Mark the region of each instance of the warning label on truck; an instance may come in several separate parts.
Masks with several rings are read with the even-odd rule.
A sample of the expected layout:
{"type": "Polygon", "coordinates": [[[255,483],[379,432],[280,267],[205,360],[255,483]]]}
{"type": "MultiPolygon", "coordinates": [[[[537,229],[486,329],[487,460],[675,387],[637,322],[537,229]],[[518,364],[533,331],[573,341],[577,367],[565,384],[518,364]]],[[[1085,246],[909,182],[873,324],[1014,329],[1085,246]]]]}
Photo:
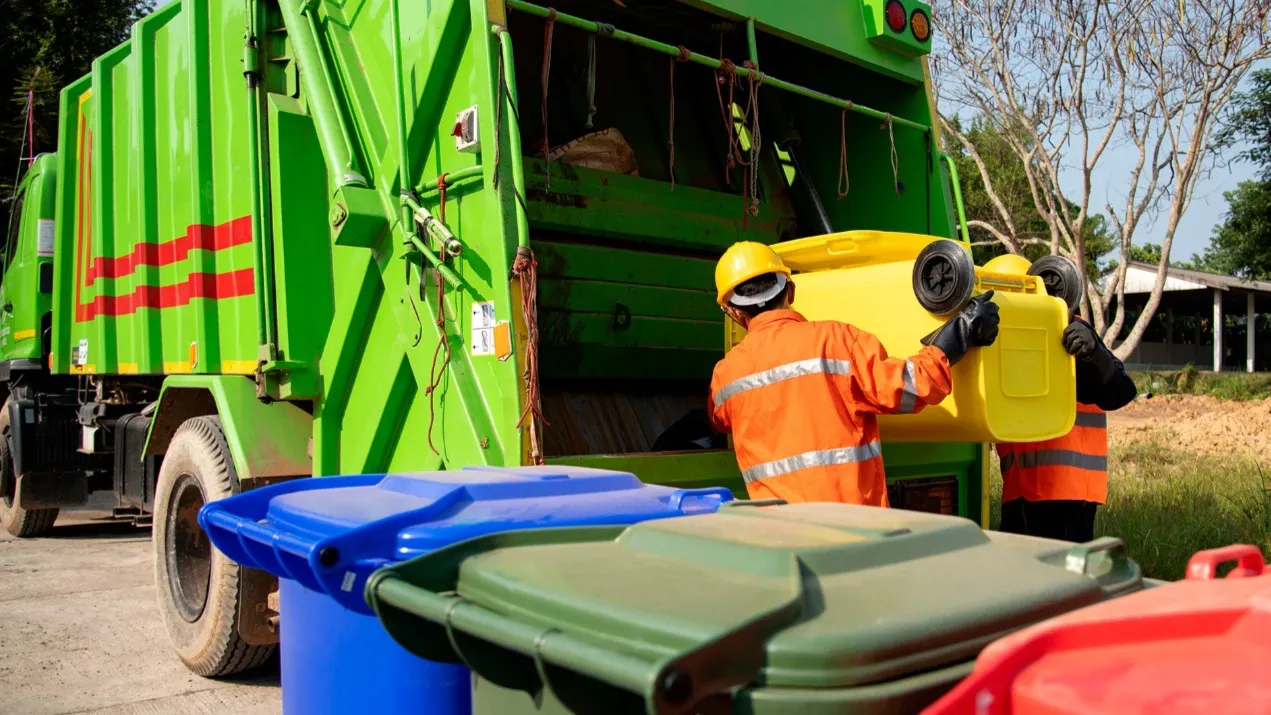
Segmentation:
{"type": "Polygon", "coordinates": [[[52,257],[54,254],[54,221],[50,219],[39,219],[38,226],[37,255],[41,257],[52,257]]]}
{"type": "Polygon", "coordinates": [[[494,329],[496,324],[495,313],[495,307],[493,302],[473,303],[471,327],[472,332],[471,351],[474,356],[487,356],[495,354],[495,348],[494,329]]]}

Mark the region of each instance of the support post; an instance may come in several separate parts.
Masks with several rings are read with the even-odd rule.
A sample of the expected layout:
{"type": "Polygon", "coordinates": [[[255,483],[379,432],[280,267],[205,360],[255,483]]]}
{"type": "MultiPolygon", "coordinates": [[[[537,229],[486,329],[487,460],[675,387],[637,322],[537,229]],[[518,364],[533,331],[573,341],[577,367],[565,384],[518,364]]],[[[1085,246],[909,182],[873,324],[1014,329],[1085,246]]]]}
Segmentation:
{"type": "Polygon", "coordinates": [[[1256,343],[1255,304],[1255,294],[1251,292],[1247,295],[1246,320],[1246,366],[1247,372],[1252,373],[1255,371],[1255,347],[1256,343]]]}
{"type": "Polygon", "coordinates": [[[1212,290],[1213,298],[1213,371],[1217,373],[1222,371],[1223,340],[1223,328],[1222,291],[1216,288],[1212,290]]]}

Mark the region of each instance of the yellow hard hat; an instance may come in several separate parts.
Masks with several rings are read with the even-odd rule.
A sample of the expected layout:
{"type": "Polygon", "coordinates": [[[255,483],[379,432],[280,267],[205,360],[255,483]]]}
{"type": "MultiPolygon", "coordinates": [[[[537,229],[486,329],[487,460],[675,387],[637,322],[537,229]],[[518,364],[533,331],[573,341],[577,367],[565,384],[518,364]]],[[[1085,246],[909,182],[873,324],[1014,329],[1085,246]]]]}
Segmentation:
{"type": "Polygon", "coordinates": [[[994,258],[987,262],[982,268],[988,272],[1012,275],[1027,275],[1032,263],[1022,256],[1008,253],[994,258]]]}
{"type": "MultiPolygon", "coordinates": [[[[715,279],[717,290],[717,301],[722,306],[727,305],[735,288],[742,283],[762,275],[775,273],[790,277],[791,271],[771,247],[757,242],[739,242],[730,247],[721,258],[716,266],[715,279]]],[[[781,281],[781,288],[784,289],[785,281],[781,281]]]]}

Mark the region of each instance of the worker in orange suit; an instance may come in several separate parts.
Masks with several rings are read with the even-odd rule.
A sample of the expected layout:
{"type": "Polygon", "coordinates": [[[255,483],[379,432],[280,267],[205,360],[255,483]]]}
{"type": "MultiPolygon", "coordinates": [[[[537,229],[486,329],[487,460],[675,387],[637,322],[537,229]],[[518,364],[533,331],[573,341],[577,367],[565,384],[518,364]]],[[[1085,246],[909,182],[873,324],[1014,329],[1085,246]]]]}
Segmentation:
{"type": "Polygon", "coordinates": [[[843,322],[810,322],[792,308],[796,291],[790,270],[770,247],[748,241],[730,247],[716,267],[717,300],[727,315],[749,332],[717,365],[713,374],[708,408],[714,429],[732,434],[738,462],[751,499],[782,499],[788,502],[839,502],[888,507],[877,419],[878,414],[915,413],[946,398],[951,389],[950,367],[974,347],[992,344],[998,333],[998,309],[989,293],[977,297],[933,335],[929,345],[908,359],[889,357],[878,338],[843,322]]]}
{"type": "Polygon", "coordinates": [[[1073,315],[1062,336],[1065,349],[1076,358],[1077,408],[1075,426],[1066,436],[1046,441],[1022,444],[996,444],[1003,478],[1001,531],[1076,542],[1086,542],[1094,539],[1094,523],[1098,507],[1106,502],[1108,486],[1107,465],[1107,412],[1116,410],[1135,400],[1137,388],[1123,366],[1090,325],[1079,317],[1073,315]]]}

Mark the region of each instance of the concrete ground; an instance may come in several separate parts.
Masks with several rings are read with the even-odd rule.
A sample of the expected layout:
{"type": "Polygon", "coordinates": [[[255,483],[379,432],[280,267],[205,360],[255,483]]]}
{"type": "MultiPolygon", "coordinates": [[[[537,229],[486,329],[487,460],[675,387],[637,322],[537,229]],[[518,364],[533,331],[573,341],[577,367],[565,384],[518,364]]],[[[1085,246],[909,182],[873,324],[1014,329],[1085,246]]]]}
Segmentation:
{"type": "Polygon", "coordinates": [[[214,713],[218,715],[275,715],[282,710],[276,667],[257,678],[232,682],[206,680],[190,673],[171,651],[156,606],[149,530],[108,520],[114,495],[98,494],[86,508],[63,511],[48,537],[19,541],[0,530],[0,712],[9,715],[59,715],[90,713],[97,715],[167,715],[214,713]]]}

